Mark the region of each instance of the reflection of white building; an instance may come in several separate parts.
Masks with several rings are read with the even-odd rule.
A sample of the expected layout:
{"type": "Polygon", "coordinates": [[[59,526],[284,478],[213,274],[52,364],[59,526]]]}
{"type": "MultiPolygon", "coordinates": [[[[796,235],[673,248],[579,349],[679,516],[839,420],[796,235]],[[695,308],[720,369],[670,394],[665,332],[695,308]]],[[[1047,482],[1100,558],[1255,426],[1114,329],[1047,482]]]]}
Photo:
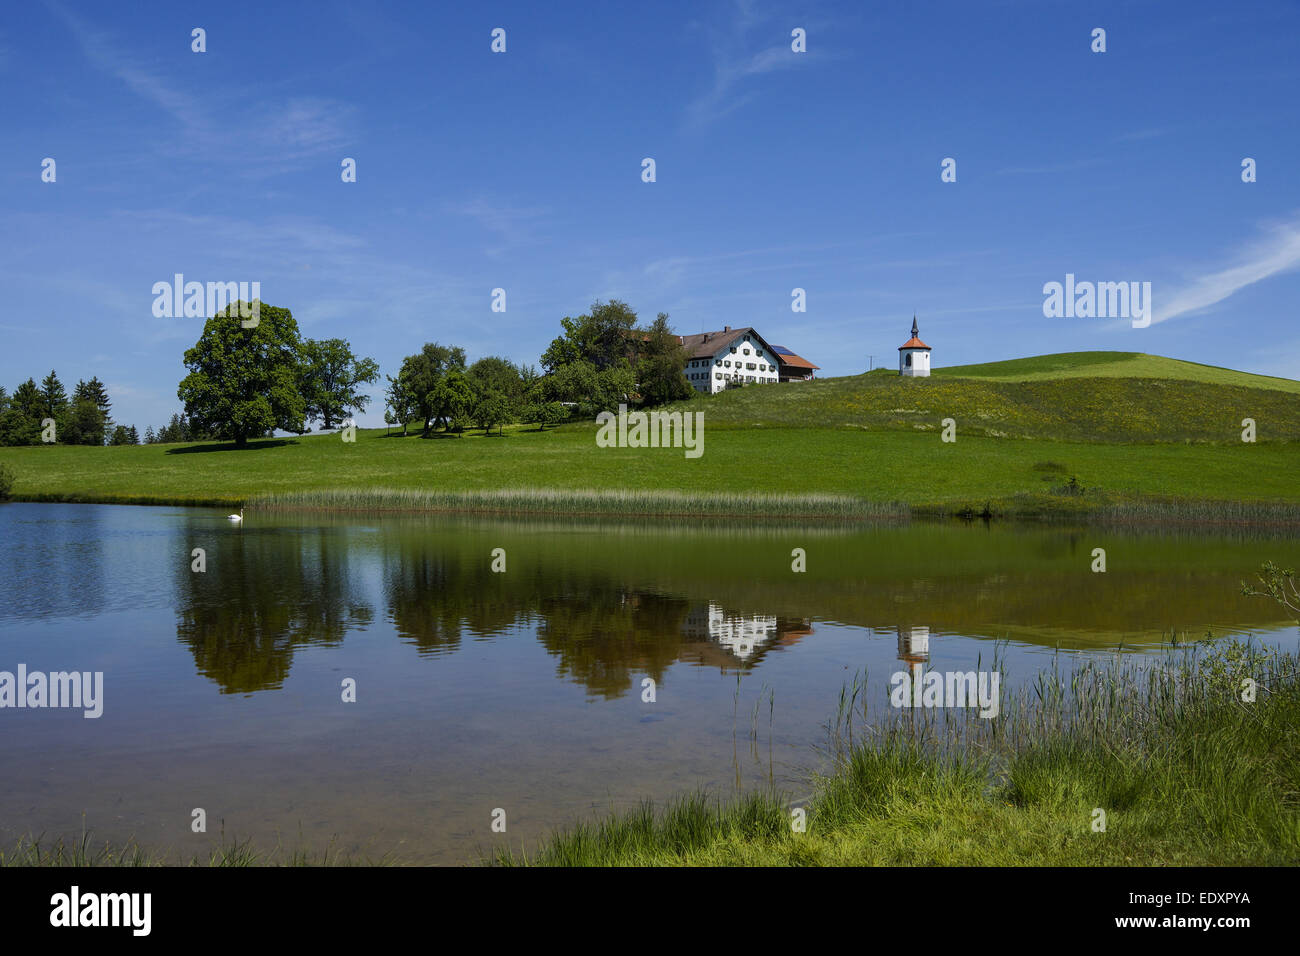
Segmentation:
{"type": "Polygon", "coordinates": [[[692,610],[685,619],[682,630],[686,635],[704,637],[717,643],[742,661],[752,655],[758,647],[775,639],[778,635],[778,625],[776,616],[758,615],[745,616],[729,613],[717,605],[711,603],[692,610]]]}
{"type": "Polygon", "coordinates": [[[913,687],[922,677],[925,663],[929,660],[929,627],[899,627],[897,629],[898,637],[898,659],[908,665],[913,687]]]}

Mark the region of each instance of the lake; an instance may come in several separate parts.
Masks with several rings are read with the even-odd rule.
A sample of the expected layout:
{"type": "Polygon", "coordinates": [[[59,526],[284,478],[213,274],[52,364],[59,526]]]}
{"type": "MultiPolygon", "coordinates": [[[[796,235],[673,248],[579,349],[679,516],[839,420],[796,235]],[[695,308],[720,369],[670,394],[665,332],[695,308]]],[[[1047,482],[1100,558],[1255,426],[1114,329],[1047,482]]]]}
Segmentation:
{"type": "Polygon", "coordinates": [[[940,522],[787,528],[744,520],[675,524],[547,519],[248,515],[241,526],[210,509],[9,503],[0,507],[0,670],[103,672],[103,715],[88,720],[79,709],[0,708],[0,840],[10,846],[24,834],[139,842],[148,849],[184,859],[225,839],[416,863],[470,863],[502,841],[532,845],[554,827],[601,812],[702,787],[720,795],[773,782],[792,797],[804,796],[842,687],[866,669],[872,696],[885,700],[889,675],[917,664],[941,670],[987,668],[996,648],[1011,682],[1025,682],[1053,662],[1153,652],[1168,635],[1244,635],[1294,648],[1296,629],[1269,600],[1240,593],[1263,561],[1300,565],[1300,540],[1290,534],[940,522]],[[195,807],[206,812],[207,834],[190,831],[195,807]],[[490,829],[495,809],[506,811],[507,834],[490,829]],[[1095,548],[1105,549],[1106,572],[1092,572],[1095,548]],[[806,572],[792,571],[796,547],[806,554],[806,572]],[[355,702],[343,701],[347,679],[355,682],[355,702]]]}

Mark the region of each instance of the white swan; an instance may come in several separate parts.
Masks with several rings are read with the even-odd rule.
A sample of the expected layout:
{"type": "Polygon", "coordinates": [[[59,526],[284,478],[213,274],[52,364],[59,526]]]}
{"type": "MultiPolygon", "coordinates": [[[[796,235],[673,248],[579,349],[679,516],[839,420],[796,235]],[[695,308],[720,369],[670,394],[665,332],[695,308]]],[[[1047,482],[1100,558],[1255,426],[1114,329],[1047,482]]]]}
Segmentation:
{"type": "Polygon", "coordinates": [[[241,507],[239,514],[232,514],[227,516],[228,520],[238,522],[242,521],[243,517],[243,508],[241,507]]]}

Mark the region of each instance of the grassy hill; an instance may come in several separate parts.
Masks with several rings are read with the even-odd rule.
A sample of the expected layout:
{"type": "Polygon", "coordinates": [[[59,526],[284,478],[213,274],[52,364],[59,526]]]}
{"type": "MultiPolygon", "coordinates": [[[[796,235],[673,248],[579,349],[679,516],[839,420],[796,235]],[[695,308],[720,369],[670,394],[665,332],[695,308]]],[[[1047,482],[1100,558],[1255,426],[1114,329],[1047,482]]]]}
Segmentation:
{"type": "Polygon", "coordinates": [[[877,430],[938,431],[944,418],[954,418],[959,436],[1090,442],[1180,442],[1241,444],[1242,419],[1255,419],[1258,442],[1300,441],[1300,383],[1135,353],[1084,352],[937,370],[931,378],[904,378],[891,372],[825,379],[778,388],[747,387],[679,406],[706,410],[710,427],[832,427],[877,430]]]}
{"type": "Polygon", "coordinates": [[[1300,395],[1300,381],[1260,375],[1137,352],[1092,351],[1061,353],[982,364],[937,368],[932,371],[932,376],[946,378],[975,378],[1006,381],[1032,381],[1048,379],[1102,377],[1167,379],[1278,390],[1300,395]]]}
{"type": "Polygon", "coordinates": [[[1197,374],[1206,367],[1148,356],[1114,358],[1118,353],[1079,353],[974,367],[921,380],[877,373],[777,386],[755,386],[679,403],[677,409],[705,412],[704,455],[688,460],[680,449],[599,448],[593,423],[576,423],[556,429],[507,428],[504,436],[387,437],[383,430],[358,432],[355,444],[330,435],[256,441],[243,451],[222,443],[105,448],[74,446],[0,448],[0,460],[15,472],[14,494],[22,499],[177,503],[234,503],[264,496],[325,495],[317,503],[339,508],[375,506],[440,510],[687,515],[872,515],[891,503],[923,513],[980,512],[1034,514],[1125,514],[1152,518],[1293,521],[1300,515],[1300,392],[1239,384],[1260,377],[1228,372],[1230,383],[1181,377],[1079,377],[1074,370],[1109,366],[1197,374]],[[1241,442],[1241,419],[1257,420],[1258,442],[1241,442]],[[957,442],[941,442],[942,419],[956,420],[957,442]],[[833,496],[834,502],[790,501],[789,496],[833,496]],[[402,496],[385,498],[376,489],[399,489],[402,496]],[[1008,374],[1039,376],[1025,380],[1001,379],[1008,374]]]}

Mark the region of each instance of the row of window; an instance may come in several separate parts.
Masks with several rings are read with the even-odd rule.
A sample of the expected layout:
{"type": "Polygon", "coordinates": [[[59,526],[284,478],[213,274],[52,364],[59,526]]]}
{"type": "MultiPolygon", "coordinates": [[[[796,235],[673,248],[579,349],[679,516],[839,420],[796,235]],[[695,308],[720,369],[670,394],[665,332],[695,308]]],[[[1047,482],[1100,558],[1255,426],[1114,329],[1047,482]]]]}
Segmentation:
{"type": "MultiPolygon", "coordinates": [[[[778,379],[774,376],[736,375],[728,376],[720,372],[714,372],[714,379],[721,381],[731,378],[739,379],[748,382],[764,381],[765,382],[774,382],[778,379]]],[[[708,372],[699,372],[697,373],[688,373],[687,378],[693,380],[706,380],[710,377],[708,372]]]]}
{"type": "MultiPolygon", "coordinates": [[[[744,367],[750,370],[769,371],[777,371],[777,366],[764,363],[747,362],[749,363],[743,363],[744,367]]],[[[716,360],[713,364],[719,367],[725,367],[730,368],[733,364],[731,360],[716,360]]],[[[708,360],[691,361],[690,367],[707,367],[709,363],[708,360]]],[[[736,368],[742,367],[742,362],[738,360],[734,363],[736,368]]]]}

